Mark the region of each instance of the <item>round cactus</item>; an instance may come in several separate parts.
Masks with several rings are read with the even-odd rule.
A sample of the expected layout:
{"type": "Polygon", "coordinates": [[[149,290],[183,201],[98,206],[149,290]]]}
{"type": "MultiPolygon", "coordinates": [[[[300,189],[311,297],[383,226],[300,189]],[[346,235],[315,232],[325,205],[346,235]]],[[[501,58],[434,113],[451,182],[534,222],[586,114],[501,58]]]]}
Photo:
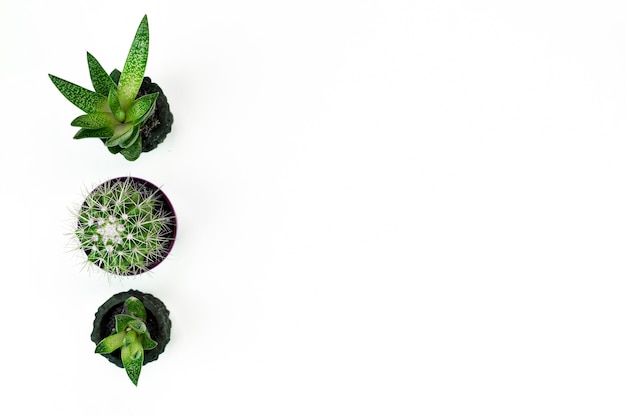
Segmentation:
{"type": "Polygon", "coordinates": [[[77,212],[77,221],[75,234],[78,239],[80,249],[86,254],[87,260],[105,271],[115,275],[127,276],[140,274],[148,271],[160,263],[170,253],[176,234],[176,220],[174,211],[167,197],[157,186],[145,180],[133,177],[120,177],[102,183],[89,193],[77,212]]]}

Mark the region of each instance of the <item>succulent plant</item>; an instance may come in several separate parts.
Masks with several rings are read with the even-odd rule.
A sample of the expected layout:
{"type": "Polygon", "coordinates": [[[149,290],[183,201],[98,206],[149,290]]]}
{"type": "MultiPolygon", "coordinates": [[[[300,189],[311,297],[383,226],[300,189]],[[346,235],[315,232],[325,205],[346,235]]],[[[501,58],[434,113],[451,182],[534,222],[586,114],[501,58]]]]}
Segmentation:
{"type": "Polygon", "coordinates": [[[146,309],[141,301],[137,298],[131,296],[125,300],[125,313],[119,314],[115,316],[115,332],[102,340],[96,346],[95,353],[102,354],[109,354],[121,348],[121,360],[128,376],[135,385],[137,386],[144,360],[144,350],[149,350],[153,349],[157,346],[157,342],[152,339],[146,325],[147,317],[146,309]]]}
{"type": "Polygon", "coordinates": [[[120,153],[128,160],[134,161],[141,155],[142,147],[141,129],[143,125],[154,112],[158,93],[154,93],[136,97],[142,84],[148,56],[149,44],[149,30],[147,16],[144,16],[137,30],[122,71],[115,70],[109,74],[103,68],[95,57],[87,51],[87,60],[91,79],[95,92],[50,74],[50,78],[59,91],[72,103],[86,113],[72,120],[71,125],[80,128],[73,139],[92,138],[101,138],[111,153],[120,153]]]}
{"type": "Polygon", "coordinates": [[[167,256],[173,245],[176,233],[176,218],[171,204],[163,192],[152,183],[135,177],[121,177],[104,182],[89,193],[77,212],[75,235],[78,241],[78,246],[86,255],[87,261],[114,275],[128,276],[146,272],[158,264],[167,256]]]}

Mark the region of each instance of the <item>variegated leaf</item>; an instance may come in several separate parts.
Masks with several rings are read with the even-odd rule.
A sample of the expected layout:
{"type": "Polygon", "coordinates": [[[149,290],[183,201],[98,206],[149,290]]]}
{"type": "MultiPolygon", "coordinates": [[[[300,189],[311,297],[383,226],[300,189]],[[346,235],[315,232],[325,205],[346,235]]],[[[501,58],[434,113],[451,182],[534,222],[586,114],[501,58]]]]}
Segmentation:
{"type": "Polygon", "coordinates": [[[136,350],[134,345],[130,345],[128,346],[123,346],[121,350],[121,357],[123,365],[129,378],[130,378],[134,385],[137,385],[143,363],[143,350],[136,350]]]}
{"type": "Polygon", "coordinates": [[[118,91],[121,106],[124,111],[128,110],[131,106],[137,94],[142,83],[147,62],[149,47],[149,30],[147,16],[144,16],[137,30],[120,76],[118,91]]]}
{"type": "Polygon", "coordinates": [[[132,146],[137,140],[140,136],[140,127],[141,126],[137,125],[133,128],[132,134],[120,140],[119,145],[122,148],[128,148],[132,146]]]}
{"type": "Polygon", "coordinates": [[[147,320],[147,314],[144,306],[142,302],[138,298],[131,296],[126,299],[125,302],[126,308],[129,314],[134,316],[143,320],[147,320]]]}
{"type": "Polygon", "coordinates": [[[95,350],[95,353],[103,354],[107,354],[112,352],[118,349],[123,346],[123,341],[125,337],[125,333],[116,333],[107,337],[98,343],[95,350]]]}
{"type": "Polygon", "coordinates": [[[87,58],[91,81],[94,88],[96,92],[107,97],[111,88],[115,90],[117,87],[111,78],[106,72],[94,56],[87,52],[87,58]]]}
{"type": "Polygon", "coordinates": [[[109,138],[113,136],[114,132],[113,128],[106,127],[104,128],[96,129],[82,128],[74,135],[74,139],[91,138],[109,138]]]}
{"type": "Polygon", "coordinates": [[[112,128],[117,121],[110,112],[94,112],[83,115],[76,117],[71,123],[72,126],[87,128],[92,129],[108,128],[112,128]]]}
{"type": "Polygon", "coordinates": [[[137,139],[133,143],[130,147],[120,149],[120,153],[129,161],[134,161],[140,157],[142,150],[142,139],[140,134],[137,139]]]}
{"type": "Polygon", "coordinates": [[[86,113],[89,113],[97,111],[102,111],[106,105],[107,98],[103,95],[89,90],[85,88],[50,74],[49,75],[50,79],[61,93],[73,104],[86,113]]]}
{"type": "Polygon", "coordinates": [[[154,111],[156,104],[156,102],[159,92],[152,93],[142,96],[136,100],[126,114],[126,122],[132,122],[135,124],[140,124],[144,122],[154,111]]]}

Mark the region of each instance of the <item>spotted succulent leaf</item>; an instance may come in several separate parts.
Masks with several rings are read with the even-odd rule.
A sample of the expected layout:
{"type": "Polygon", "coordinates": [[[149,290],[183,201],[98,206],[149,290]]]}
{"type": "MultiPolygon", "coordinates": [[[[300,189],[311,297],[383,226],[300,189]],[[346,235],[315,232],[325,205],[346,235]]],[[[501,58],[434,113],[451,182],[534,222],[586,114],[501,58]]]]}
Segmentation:
{"type": "Polygon", "coordinates": [[[137,30],[120,76],[118,91],[121,107],[125,110],[129,109],[133,103],[141,85],[147,63],[149,47],[149,30],[147,16],[144,16],[137,30]]]}
{"type": "Polygon", "coordinates": [[[136,319],[131,321],[128,324],[129,327],[140,335],[144,334],[147,330],[145,323],[141,320],[136,319]]]}
{"type": "Polygon", "coordinates": [[[115,133],[113,128],[104,127],[106,128],[92,129],[86,128],[82,128],[74,135],[74,139],[93,138],[110,138],[115,133]]]}
{"type": "Polygon", "coordinates": [[[151,338],[149,332],[146,331],[142,338],[142,345],[145,351],[146,350],[151,350],[155,348],[159,344],[151,338]]]}
{"type": "Polygon", "coordinates": [[[116,90],[117,86],[101,65],[94,56],[87,52],[87,58],[91,81],[94,88],[96,92],[104,96],[108,96],[110,88],[116,90]]]}
{"type": "Polygon", "coordinates": [[[60,92],[73,104],[86,113],[101,111],[105,109],[107,98],[103,95],[80,86],[50,74],[49,75],[50,79],[60,92]]]}
{"type": "Polygon", "coordinates": [[[147,320],[147,313],[143,304],[138,298],[134,297],[129,297],[125,302],[126,308],[129,314],[134,316],[143,320],[147,320]]]}
{"type": "Polygon", "coordinates": [[[139,138],[140,134],[140,130],[139,126],[135,126],[129,136],[125,136],[123,140],[120,140],[119,144],[118,144],[121,148],[125,149],[131,147],[139,138]]]}
{"type": "Polygon", "coordinates": [[[125,333],[115,333],[105,338],[99,342],[95,349],[95,353],[104,354],[111,353],[116,350],[123,346],[123,342],[125,338],[125,333]]]}
{"type": "Polygon", "coordinates": [[[123,346],[121,349],[121,359],[124,367],[128,376],[131,380],[135,386],[137,385],[143,363],[143,349],[140,344],[138,349],[135,343],[127,346],[123,346]]]}
{"type": "Polygon", "coordinates": [[[158,96],[158,92],[150,94],[142,96],[136,100],[126,114],[126,122],[131,122],[136,124],[140,124],[144,122],[154,111],[156,103],[156,100],[158,96]]]}
{"type": "Polygon", "coordinates": [[[141,153],[142,145],[141,141],[141,137],[139,137],[132,145],[126,148],[120,149],[120,152],[127,160],[132,161],[138,159],[141,153]]]}
{"type": "Polygon", "coordinates": [[[132,124],[119,124],[114,126],[114,134],[104,144],[109,147],[111,146],[115,146],[119,145],[121,141],[123,141],[127,139],[131,136],[133,132],[133,128],[132,124]]]}
{"type": "Polygon", "coordinates": [[[110,112],[94,112],[79,116],[72,121],[70,125],[80,127],[91,129],[97,129],[108,128],[112,129],[117,121],[110,112]]]}

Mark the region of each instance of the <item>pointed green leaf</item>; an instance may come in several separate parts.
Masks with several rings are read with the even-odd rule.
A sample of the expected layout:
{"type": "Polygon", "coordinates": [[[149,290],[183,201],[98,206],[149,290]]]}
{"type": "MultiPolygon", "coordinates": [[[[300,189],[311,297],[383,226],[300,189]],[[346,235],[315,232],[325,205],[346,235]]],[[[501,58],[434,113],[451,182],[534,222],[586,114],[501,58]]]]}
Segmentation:
{"type": "Polygon", "coordinates": [[[108,96],[110,88],[116,89],[117,86],[103,68],[94,56],[87,52],[87,58],[91,81],[94,88],[96,92],[104,96],[108,96]]]}
{"type": "Polygon", "coordinates": [[[137,332],[137,333],[142,334],[146,332],[147,330],[145,323],[143,321],[136,319],[134,319],[128,323],[128,326],[137,332]]]}
{"type": "Polygon", "coordinates": [[[116,328],[116,332],[121,333],[119,332],[123,332],[129,327],[128,323],[132,321],[137,319],[135,317],[127,314],[119,314],[115,316],[116,328]]]}
{"type": "Polygon", "coordinates": [[[143,320],[147,320],[147,314],[144,306],[142,302],[137,298],[132,296],[127,298],[125,302],[126,307],[129,314],[134,316],[143,320]]]}
{"type": "Polygon", "coordinates": [[[91,129],[110,128],[112,129],[116,121],[109,112],[95,112],[79,116],[72,121],[71,124],[73,126],[82,127],[91,129]]]}
{"type": "Polygon", "coordinates": [[[147,62],[149,47],[149,32],[147,16],[144,15],[135,35],[120,77],[118,91],[120,102],[122,109],[127,110],[130,108],[137,94],[142,83],[147,62]]]}
{"type": "Polygon", "coordinates": [[[111,79],[113,80],[116,85],[119,84],[119,81],[121,73],[118,69],[114,69],[110,74],[111,79]]]}
{"type": "Polygon", "coordinates": [[[112,137],[114,133],[114,129],[106,127],[107,128],[95,129],[82,128],[75,134],[74,139],[91,138],[107,138],[112,137]]]}
{"type": "Polygon", "coordinates": [[[108,146],[107,149],[108,149],[110,153],[115,154],[120,153],[120,152],[122,148],[118,146],[108,146]]]}
{"type": "Polygon", "coordinates": [[[123,346],[121,350],[121,359],[127,374],[129,378],[130,378],[134,385],[137,385],[143,363],[143,350],[130,349],[135,347],[132,345],[128,346],[123,346]]]}
{"type": "Polygon", "coordinates": [[[115,89],[111,88],[108,95],[108,104],[111,111],[119,122],[123,122],[126,117],[124,110],[122,110],[120,105],[119,100],[117,93],[115,89]]]}
{"type": "Polygon", "coordinates": [[[49,74],[50,79],[61,93],[73,104],[86,113],[104,110],[107,99],[104,95],[86,89],[82,87],[53,75],[49,74]]]}
{"type": "Polygon", "coordinates": [[[142,140],[140,134],[137,139],[130,147],[121,149],[119,152],[129,161],[134,161],[140,157],[142,150],[142,140]]]}
{"type": "Polygon", "coordinates": [[[97,344],[95,351],[95,353],[103,354],[107,354],[112,352],[118,349],[123,346],[123,341],[125,337],[125,333],[116,333],[107,337],[97,344]]]}
{"type": "Polygon", "coordinates": [[[132,135],[133,131],[133,126],[130,124],[119,124],[114,127],[114,132],[110,139],[105,142],[106,147],[113,146],[117,146],[121,140],[128,139],[132,135]]]}
{"type": "Polygon", "coordinates": [[[120,140],[119,145],[122,148],[128,148],[132,146],[139,137],[140,135],[140,126],[136,125],[133,130],[131,135],[120,140]]]}
{"type": "Polygon", "coordinates": [[[145,331],[147,332],[143,334],[142,339],[142,345],[144,350],[150,350],[155,348],[158,344],[158,343],[151,338],[149,332],[145,331]]]}
{"type": "Polygon", "coordinates": [[[136,100],[126,114],[126,122],[132,122],[136,124],[140,124],[144,122],[147,118],[151,116],[156,106],[156,100],[159,94],[160,93],[156,92],[142,96],[136,100]]]}

